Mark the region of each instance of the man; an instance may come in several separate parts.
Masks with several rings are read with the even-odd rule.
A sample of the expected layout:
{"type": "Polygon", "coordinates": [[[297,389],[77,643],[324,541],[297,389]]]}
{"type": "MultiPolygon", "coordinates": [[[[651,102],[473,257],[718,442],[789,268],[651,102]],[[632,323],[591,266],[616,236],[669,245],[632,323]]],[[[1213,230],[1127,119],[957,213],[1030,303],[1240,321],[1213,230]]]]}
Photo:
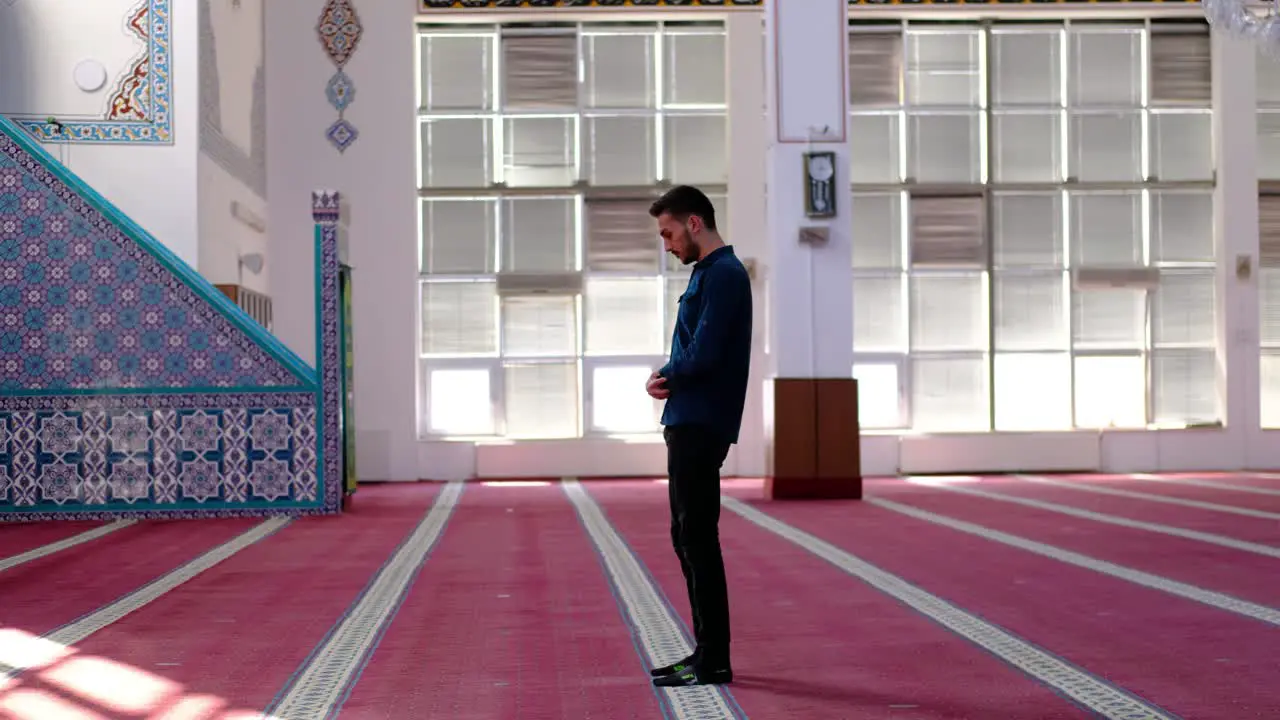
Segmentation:
{"type": "Polygon", "coordinates": [[[650,207],[667,251],[693,269],[685,294],[681,295],[669,362],[650,376],[646,389],[651,397],[667,400],[661,420],[667,447],[672,540],[687,584],[697,645],[693,654],[677,663],[650,671],[655,685],[666,687],[729,683],[733,680],[729,654],[730,634],[726,580],[718,533],[720,510],[720,469],[731,444],[737,443],[748,379],[752,326],[752,299],[750,281],[745,267],[718,233],[714,208],[704,193],[694,187],[682,186],[670,190],[650,207]]]}

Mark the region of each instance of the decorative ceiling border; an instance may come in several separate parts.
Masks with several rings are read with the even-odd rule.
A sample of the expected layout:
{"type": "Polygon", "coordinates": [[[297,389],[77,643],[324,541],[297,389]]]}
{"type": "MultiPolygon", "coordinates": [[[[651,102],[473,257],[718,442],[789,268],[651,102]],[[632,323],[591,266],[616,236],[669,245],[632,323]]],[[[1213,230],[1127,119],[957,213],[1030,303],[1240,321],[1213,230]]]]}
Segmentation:
{"type": "Polygon", "coordinates": [[[145,43],[145,51],[132,64],[119,80],[111,96],[105,116],[101,119],[81,120],[52,117],[12,117],[13,121],[42,142],[58,143],[161,144],[173,144],[172,117],[171,14],[172,0],[143,0],[127,15],[126,28],[145,43]]]}

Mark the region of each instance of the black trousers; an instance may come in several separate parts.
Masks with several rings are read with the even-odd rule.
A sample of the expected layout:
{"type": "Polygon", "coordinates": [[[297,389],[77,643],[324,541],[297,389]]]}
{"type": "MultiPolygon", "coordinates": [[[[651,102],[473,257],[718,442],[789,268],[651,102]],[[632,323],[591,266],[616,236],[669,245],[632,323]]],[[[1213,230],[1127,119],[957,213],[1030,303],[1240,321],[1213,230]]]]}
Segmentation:
{"type": "Polygon", "coordinates": [[[727,667],[729,663],[730,626],[726,579],[718,531],[720,512],[720,471],[730,445],[709,427],[693,425],[679,425],[666,427],[663,432],[667,447],[672,542],[687,584],[698,659],[709,665],[727,667]]]}

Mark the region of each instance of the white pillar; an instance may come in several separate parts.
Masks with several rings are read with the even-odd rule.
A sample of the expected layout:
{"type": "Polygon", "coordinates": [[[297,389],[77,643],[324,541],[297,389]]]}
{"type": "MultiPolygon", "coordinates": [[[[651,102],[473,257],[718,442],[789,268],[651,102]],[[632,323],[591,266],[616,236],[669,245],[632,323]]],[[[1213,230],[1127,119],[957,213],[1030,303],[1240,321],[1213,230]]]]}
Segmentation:
{"type": "Polygon", "coordinates": [[[768,145],[766,172],[766,204],[768,236],[771,249],[767,272],[771,365],[777,378],[850,378],[852,372],[853,312],[848,124],[847,35],[847,0],[774,0],[766,4],[766,49],[765,56],[768,145]],[[836,216],[825,219],[806,218],[804,154],[811,151],[835,152],[836,216]],[[826,227],[830,237],[824,245],[803,245],[797,237],[804,226],[826,227]]]}

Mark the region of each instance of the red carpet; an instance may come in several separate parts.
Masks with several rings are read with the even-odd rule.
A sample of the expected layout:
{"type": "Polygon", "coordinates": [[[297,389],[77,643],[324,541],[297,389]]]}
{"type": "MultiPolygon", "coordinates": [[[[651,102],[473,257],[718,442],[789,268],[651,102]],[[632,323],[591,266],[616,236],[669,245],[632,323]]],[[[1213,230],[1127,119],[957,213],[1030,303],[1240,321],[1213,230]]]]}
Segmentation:
{"type": "MultiPolygon", "coordinates": [[[[822,560],[726,511],[722,516],[721,533],[730,587],[734,637],[735,682],[731,691],[747,716],[755,718],[863,718],[879,720],[886,718],[1028,718],[1081,718],[1090,716],[1007,665],[822,560]]],[[[592,482],[588,487],[620,534],[647,566],[665,594],[687,623],[688,605],[684,580],[671,549],[665,487],[654,482],[592,482]]]]}
{"type": "MultiPolygon", "coordinates": [[[[1280,657],[1275,654],[1276,629],[1155,591],[864,504],[854,503],[752,503],[762,511],[849,551],[1016,634],[1181,716],[1199,720],[1274,717],[1280,705],[1280,657]]],[[[1163,540],[1152,534],[1151,552],[1159,552],[1163,540]]],[[[936,669],[933,678],[947,676],[946,670],[936,669]]],[[[958,691],[953,678],[947,677],[953,694],[958,691]]]]}
{"type": "MultiPolygon", "coordinates": [[[[1091,487],[1140,493],[1201,503],[1210,503],[1259,511],[1280,514],[1280,495],[1268,495],[1239,492],[1226,487],[1207,487],[1175,481],[1142,480],[1123,475],[1052,475],[1048,479],[1091,487]]],[[[1228,485],[1233,483],[1225,479],[1216,482],[1222,485],[1228,485]]]]}
{"type": "Polygon", "coordinates": [[[60,552],[0,573],[0,627],[15,628],[38,636],[104,606],[261,523],[261,519],[228,519],[195,522],[177,521],[139,523],[68,551],[60,552]]]}
{"type": "Polygon", "coordinates": [[[24,553],[46,545],[68,539],[90,530],[103,526],[102,522],[58,522],[54,523],[10,524],[0,524],[0,562],[10,557],[24,553]]]}
{"type": "Polygon", "coordinates": [[[455,514],[343,708],[342,718],[388,718],[456,720],[661,718],[662,712],[590,542],[560,486],[491,486],[470,484],[455,514]]]}
{"type": "MultiPolygon", "coordinates": [[[[82,654],[118,663],[162,678],[166,690],[153,694],[154,712],[173,709],[174,703],[208,695],[230,708],[262,710],[389,557],[427,512],[439,487],[430,483],[391,488],[375,486],[361,489],[359,500],[342,517],[300,519],[274,535],[245,549],[144,608],[96,633],[77,648],[82,654]]],[[[76,692],[77,687],[60,687],[64,693],[76,692]]]]}
{"type": "MultiPolygon", "coordinates": [[[[1040,484],[1012,478],[986,477],[976,484],[967,484],[962,487],[976,488],[1015,497],[1026,498],[1147,522],[1158,523],[1203,532],[1214,533],[1241,540],[1280,546],[1280,521],[1270,519],[1256,518],[1215,511],[1154,502],[1148,500],[1104,495],[1086,491],[1040,484]]],[[[1023,507],[1006,504],[1008,513],[1021,512],[1023,507]]],[[[1159,488],[1150,488],[1147,492],[1156,492],[1159,488]]]]}
{"type": "Polygon", "coordinates": [[[873,485],[868,497],[883,498],[1096,558],[1263,604],[1276,604],[1280,596],[1280,560],[1196,541],[1072,517],[1030,507],[1011,507],[1004,503],[901,482],[873,485]]]}

